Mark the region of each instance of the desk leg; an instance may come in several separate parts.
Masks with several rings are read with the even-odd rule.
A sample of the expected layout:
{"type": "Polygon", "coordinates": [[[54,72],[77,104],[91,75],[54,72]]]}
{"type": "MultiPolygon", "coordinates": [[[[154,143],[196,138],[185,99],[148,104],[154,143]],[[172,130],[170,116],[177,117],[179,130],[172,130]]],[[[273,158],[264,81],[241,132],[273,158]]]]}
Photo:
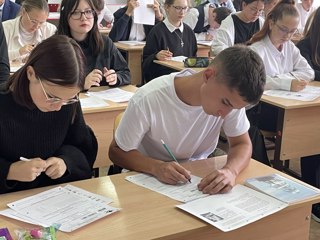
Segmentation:
{"type": "Polygon", "coordinates": [[[277,126],[276,133],[276,137],[275,146],[273,163],[273,167],[278,170],[281,171],[283,170],[284,166],[283,162],[280,157],[281,152],[282,134],[283,130],[284,116],[285,112],[284,109],[280,108],[278,108],[277,126]]]}
{"type": "Polygon", "coordinates": [[[141,84],[142,77],[141,66],[142,56],[142,52],[140,51],[126,51],[127,60],[128,66],[130,70],[131,76],[131,84],[137,86],[135,85],[141,84]]]}

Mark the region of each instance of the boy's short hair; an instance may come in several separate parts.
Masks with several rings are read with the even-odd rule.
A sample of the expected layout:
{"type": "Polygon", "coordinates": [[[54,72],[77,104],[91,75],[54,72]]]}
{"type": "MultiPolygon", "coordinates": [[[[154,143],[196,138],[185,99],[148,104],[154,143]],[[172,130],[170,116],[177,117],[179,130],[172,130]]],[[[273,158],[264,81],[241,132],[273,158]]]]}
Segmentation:
{"type": "Polygon", "coordinates": [[[263,93],[266,80],[266,74],[264,64],[262,60],[258,54],[251,49],[243,45],[235,45],[228,48],[219,53],[213,60],[212,63],[216,70],[216,80],[224,84],[230,89],[236,90],[241,97],[242,95],[243,100],[251,104],[257,103],[260,99],[263,93]]]}
{"type": "Polygon", "coordinates": [[[216,13],[216,17],[215,20],[218,24],[222,24],[221,23],[225,18],[231,14],[231,10],[229,8],[225,7],[218,7],[213,9],[213,13],[216,13]]]}

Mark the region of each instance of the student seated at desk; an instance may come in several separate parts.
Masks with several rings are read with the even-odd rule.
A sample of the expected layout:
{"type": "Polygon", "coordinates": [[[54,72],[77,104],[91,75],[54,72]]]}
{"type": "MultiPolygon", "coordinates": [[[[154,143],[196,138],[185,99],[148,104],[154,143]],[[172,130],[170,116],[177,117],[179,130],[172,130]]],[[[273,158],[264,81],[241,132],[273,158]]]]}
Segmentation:
{"type": "Polygon", "coordinates": [[[303,39],[297,43],[297,47],[299,48],[301,54],[308,62],[310,66],[314,69],[315,73],[315,79],[313,80],[320,81],[320,47],[319,49],[320,43],[320,33],[319,29],[320,23],[320,6],[314,13],[311,17],[313,18],[310,22],[310,26],[307,30],[306,28],[306,33],[303,39]]]}
{"type": "Polygon", "coordinates": [[[236,9],[235,8],[232,0],[210,0],[208,1],[216,7],[216,8],[221,7],[226,7],[231,10],[232,13],[235,13],[236,11],[236,9]]]}
{"type": "Polygon", "coordinates": [[[203,179],[198,187],[202,192],[212,194],[220,192],[229,192],[234,185],[236,177],[247,165],[251,156],[252,147],[248,134],[249,124],[245,112],[245,106],[258,102],[263,92],[266,76],[262,60],[255,52],[244,46],[235,46],[222,51],[205,70],[198,72],[188,69],[181,72],[163,76],[141,87],[131,99],[115,133],[115,137],[109,148],[109,158],[117,165],[127,169],[151,174],[161,181],[170,184],[181,182],[187,183],[191,173],[174,161],[161,143],[162,138],[178,161],[187,159],[198,160],[207,158],[217,146],[221,127],[228,137],[229,145],[229,153],[226,165],[220,170],[214,171],[203,179]]]}
{"type": "Polygon", "coordinates": [[[76,40],[81,47],[87,59],[85,71],[86,76],[85,89],[88,89],[93,86],[107,85],[111,87],[115,87],[123,85],[130,84],[131,80],[130,73],[127,63],[124,59],[119,51],[108,36],[103,35],[99,31],[97,23],[97,15],[94,10],[94,6],[91,0],[62,0],[60,16],[57,34],[61,34],[69,36],[76,40]]]}
{"type": "Polygon", "coordinates": [[[300,20],[298,28],[298,32],[301,34],[303,33],[306,22],[310,15],[315,11],[317,7],[313,5],[314,1],[315,0],[301,0],[301,2],[297,2],[296,5],[297,8],[300,16],[300,20]]]}
{"type": "MultiPolygon", "coordinates": [[[[266,89],[278,89],[292,91],[300,91],[305,88],[308,82],[314,80],[314,72],[304,57],[300,53],[299,49],[295,45],[290,39],[297,30],[299,22],[299,14],[294,4],[294,0],[281,0],[269,13],[261,30],[253,36],[250,41],[252,49],[257,52],[264,61],[267,76],[266,89]]],[[[267,104],[262,103],[261,105],[260,114],[259,129],[270,131],[275,131],[277,119],[277,109],[267,104]]]]}
{"type": "Polygon", "coordinates": [[[92,0],[94,6],[96,10],[98,17],[97,23],[99,28],[103,28],[104,27],[102,21],[106,21],[105,22],[106,27],[111,28],[113,23],[114,17],[112,13],[108,8],[106,5],[105,0],[92,0]]]}
{"type": "Polygon", "coordinates": [[[212,44],[211,49],[212,56],[214,56],[224,49],[239,43],[246,43],[251,38],[254,33],[258,32],[263,24],[263,18],[260,16],[264,8],[264,0],[242,0],[242,11],[229,15],[226,19],[222,21],[221,25],[217,32],[212,44]]]}
{"type": "MultiPolygon", "coordinates": [[[[134,17],[133,13],[135,8],[139,6],[139,0],[128,0],[126,6],[117,10],[114,14],[114,23],[112,28],[109,34],[109,36],[114,42],[121,41],[131,40],[144,41],[153,27],[153,25],[146,25],[138,24],[134,23],[133,19],[134,17]]],[[[163,14],[161,13],[160,6],[157,0],[154,0],[154,4],[148,7],[153,8],[155,15],[155,24],[163,20],[163,14]]]]}
{"type": "Polygon", "coordinates": [[[56,28],[53,24],[46,22],[48,17],[49,11],[48,5],[46,0],[23,0],[21,7],[21,15],[11,20],[5,21],[3,24],[5,34],[9,53],[9,61],[20,60],[18,61],[24,60],[24,58],[28,56],[34,47],[36,45],[45,39],[51,36],[56,32],[56,28]]]}
{"type": "Polygon", "coordinates": [[[194,32],[187,24],[183,23],[183,19],[189,8],[188,5],[188,0],[166,0],[164,8],[165,8],[168,17],[162,22],[156,25],[149,34],[146,40],[146,44],[143,50],[143,65],[142,63],[144,81],[148,82],[157,77],[168,74],[175,71],[171,69],[160,65],[154,62],[154,60],[166,60],[176,56],[180,56],[191,57],[196,56],[197,50],[197,44],[194,32]]]}
{"type": "Polygon", "coordinates": [[[5,37],[1,21],[0,22],[0,84],[8,80],[10,73],[10,68],[8,55],[8,51],[5,37]]]}
{"type": "Polygon", "coordinates": [[[216,8],[209,3],[205,3],[207,4],[202,4],[195,8],[190,9],[187,13],[183,21],[183,22],[187,24],[192,28],[195,33],[197,40],[203,40],[210,41],[213,39],[217,29],[220,27],[221,23],[232,11],[225,7],[220,7],[216,8]]]}
{"type": "Polygon", "coordinates": [[[264,9],[262,17],[265,19],[266,19],[266,18],[269,13],[274,7],[278,2],[280,0],[264,0],[264,9]]]}
{"type": "Polygon", "coordinates": [[[75,41],[65,36],[54,36],[38,44],[30,55],[25,65],[12,75],[7,83],[0,85],[0,128],[0,193],[5,193],[90,178],[92,174],[92,169],[97,153],[97,142],[93,133],[85,123],[77,94],[84,88],[84,76],[82,71],[85,59],[81,49],[75,41]]]}

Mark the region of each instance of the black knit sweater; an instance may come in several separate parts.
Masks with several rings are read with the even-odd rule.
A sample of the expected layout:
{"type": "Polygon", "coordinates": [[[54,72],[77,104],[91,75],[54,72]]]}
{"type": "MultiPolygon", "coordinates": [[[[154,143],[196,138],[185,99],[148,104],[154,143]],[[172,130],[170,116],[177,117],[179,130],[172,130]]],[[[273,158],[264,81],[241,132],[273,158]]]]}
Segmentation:
{"type": "Polygon", "coordinates": [[[0,92],[0,172],[0,194],[3,193],[39,187],[82,179],[90,178],[92,174],[92,167],[96,157],[97,151],[97,141],[91,129],[85,124],[79,103],[70,105],[63,106],[60,111],[46,112],[41,112],[37,107],[31,110],[16,103],[11,93],[0,92]],[[53,180],[43,173],[32,182],[23,182],[6,180],[10,166],[14,162],[18,161],[21,156],[28,158],[34,158],[39,157],[45,160],[50,157],[57,157],[61,158],[65,161],[67,168],[66,173],[59,179],[53,180]],[[73,123],[72,120],[75,109],[76,113],[73,123]]]}

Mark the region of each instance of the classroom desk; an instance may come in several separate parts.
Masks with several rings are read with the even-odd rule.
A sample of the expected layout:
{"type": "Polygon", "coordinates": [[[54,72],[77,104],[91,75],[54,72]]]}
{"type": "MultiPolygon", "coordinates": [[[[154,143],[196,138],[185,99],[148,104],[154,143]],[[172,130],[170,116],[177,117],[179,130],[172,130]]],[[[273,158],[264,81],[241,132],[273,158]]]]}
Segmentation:
{"type": "MultiPolygon", "coordinates": [[[[120,211],[90,224],[71,233],[57,232],[57,239],[70,240],[97,239],[115,239],[138,240],[156,239],[167,240],[190,240],[201,239],[228,240],[243,239],[266,240],[308,240],[309,235],[311,204],[320,200],[320,196],[294,204],[276,213],[243,227],[233,231],[225,233],[193,216],[174,207],[178,202],[165,196],[136,185],[129,182],[124,179],[125,176],[132,173],[128,173],[74,182],[71,184],[86,190],[112,198],[113,200],[112,206],[121,208],[120,211]]],[[[182,164],[195,175],[204,176],[214,169],[221,168],[226,160],[225,156],[205,160],[189,162],[182,164]]],[[[247,168],[241,173],[237,179],[237,183],[242,183],[246,178],[270,174],[278,171],[252,160],[247,168]]],[[[38,193],[49,188],[47,187],[1,195],[0,210],[5,209],[7,203],[38,193]]],[[[31,228],[32,225],[4,217],[0,215],[0,226],[8,228],[12,234],[15,229],[20,227],[31,228]]]]}
{"type": "MultiPolygon", "coordinates": [[[[127,61],[131,74],[131,84],[134,85],[140,84],[142,79],[142,71],[141,73],[142,67],[141,68],[142,58],[142,53],[144,46],[145,45],[130,45],[122,43],[116,42],[115,41],[115,46],[121,51],[122,51],[126,52],[127,56],[127,61]]],[[[197,56],[206,57],[208,57],[210,49],[210,47],[208,46],[202,45],[198,45],[198,47],[197,56]]]]}
{"type": "MultiPolygon", "coordinates": [[[[284,162],[281,160],[287,160],[320,153],[320,109],[320,98],[316,99],[317,100],[307,102],[280,98],[263,95],[261,99],[263,102],[271,105],[277,108],[278,112],[274,158],[274,167],[281,170],[288,167],[288,161],[284,162]]],[[[320,86],[320,82],[311,82],[310,85],[316,86],[320,86]]]]}
{"type": "Polygon", "coordinates": [[[127,60],[128,66],[130,70],[131,76],[131,84],[134,85],[140,84],[142,79],[141,65],[142,59],[142,53],[144,46],[145,45],[130,45],[122,43],[116,42],[115,41],[115,46],[121,51],[125,52],[127,56],[127,60]]]}
{"type": "MultiPolygon", "coordinates": [[[[118,114],[124,111],[127,106],[128,102],[120,103],[115,103],[107,100],[109,106],[101,108],[89,108],[83,109],[84,117],[86,122],[93,130],[98,141],[98,152],[96,160],[94,166],[94,168],[104,167],[108,166],[112,164],[108,156],[108,152],[109,146],[113,138],[113,130],[114,120],[118,114]]],[[[120,87],[121,89],[133,92],[135,92],[137,88],[131,85],[120,87]]],[[[90,89],[90,91],[95,91],[104,90],[109,87],[95,87],[90,89]]],[[[82,92],[80,98],[86,97],[82,92]]]]}
{"type": "MultiPolygon", "coordinates": [[[[184,63],[176,61],[168,60],[162,60],[164,61],[158,60],[154,60],[155,63],[159,64],[172,69],[179,71],[186,69],[186,67],[184,67],[184,63]]],[[[198,72],[199,71],[201,71],[207,68],[190,68],[192,69],[198,72]]]]}

